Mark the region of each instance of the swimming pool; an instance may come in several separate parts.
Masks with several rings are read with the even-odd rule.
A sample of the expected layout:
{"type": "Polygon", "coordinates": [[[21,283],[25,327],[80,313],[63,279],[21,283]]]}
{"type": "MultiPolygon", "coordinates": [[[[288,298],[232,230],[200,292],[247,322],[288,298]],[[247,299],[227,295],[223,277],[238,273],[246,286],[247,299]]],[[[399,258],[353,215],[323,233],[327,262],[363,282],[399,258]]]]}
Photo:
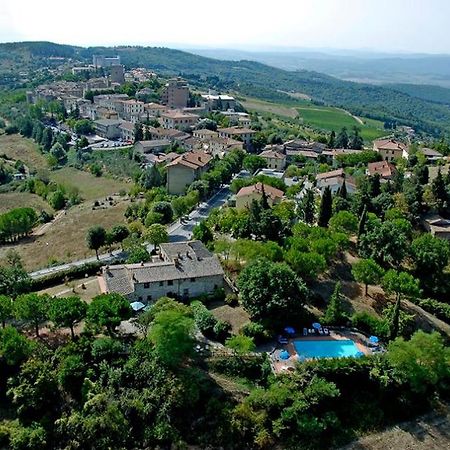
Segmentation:
{"type": "Polygon", "coordinates": [[[294,341],[293,344],[297,353],[300,358],[328,358],[351,357],[361,356],[361,352],[352,340],[307,340],[303,341],[294,341]]]}

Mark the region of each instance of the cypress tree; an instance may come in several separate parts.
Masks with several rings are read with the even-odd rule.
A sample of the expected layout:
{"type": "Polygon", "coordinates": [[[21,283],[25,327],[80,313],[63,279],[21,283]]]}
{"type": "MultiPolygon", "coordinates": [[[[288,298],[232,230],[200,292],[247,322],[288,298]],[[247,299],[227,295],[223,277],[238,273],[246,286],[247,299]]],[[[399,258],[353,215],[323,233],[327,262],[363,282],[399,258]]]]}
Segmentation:
{"type": "Polygon", "coordinates": [[[358,236],[357,234],[358,240],[358,242],[362,234],[364,234],[365,230],[365,227],[367,219],[367,208],[365,204],[362,213],[360,217],[358,228],[358,236]]]}
{"type": "Polygon", "coordinates": [[[324,190],[321,201],[320,208],[319,212],[318,225],[322,227],[328,227],[328,223],[332,215],[332,193],[328,185],[324,190]]]}

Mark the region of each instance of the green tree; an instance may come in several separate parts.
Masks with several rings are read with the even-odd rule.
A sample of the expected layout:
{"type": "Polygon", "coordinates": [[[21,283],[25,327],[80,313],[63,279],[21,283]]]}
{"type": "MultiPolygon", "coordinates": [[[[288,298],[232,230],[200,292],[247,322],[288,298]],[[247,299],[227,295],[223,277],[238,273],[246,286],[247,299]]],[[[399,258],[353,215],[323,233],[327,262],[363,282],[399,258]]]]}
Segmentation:
{"type": "Polygon", "coordinates": [[[13,303],[11,297],[4,295],[0,295],[0,321],[2,324],[3,329],[6,325],[6,321],[10,320],[13,316],[14,311],[13,308],[13,303]]]}
{"type": "Polygon", "coordinates": [[[80,410],[73,410],[72,414],[64,416],[57,421],[57,430],[58,440],[64,443],[64,448],[70,448],[75,441],[80,448],[95,448],[99,450],[105,450],[115,448],[125,448],[129,447],[130,443],[128,439],[131,425],[127,420],[125,416],[124,405],[119,403],[116,399],[112,398],[105,392],[93,392],[80,410]]]}
{"type": "Polygon", "coordinates": [[[50,301],[50,297],[47,294],[39,295],[35,293],[31,293],[29,294],[24,294],[20,296],[15,300],[14,305],[15,314],[17,318],[26,322],[34,327],[36,336],[39,337],[39,326],[49,319],[48,313],[50,301]]]}
{"type": "Polygon", "coordinates": [[[144,262],[147,262],[151,260],[151,256],[148,251],[144,244],[137,244],[127,248],[127,255],[128,253],[127,260],[126,259],[127,264],[136,264],[144,262]]]}
{"type": "Polygon", "coordinates": [[[259,319],[269,318],[275,321],[277,320],[281,321],[290,316],[297,316],[302,313],[302,307],[308,295],[308,291],[305,285],[287,265],[282,263],[274,263],[263,259],[259,259],[246,266],[239,276],[237,283],[240,292],[241,302],[244,307],[250,314],[252,318],[259,319]]]}
{"type": "Polygon", "coordinates": [[[422,277],[426,277],[427,273],[434,276],[442,274],[449,261],[450,251],[449,246],[447,242],[435,237],[427,233],[413,240],[411,246],[411,254],[416,267],[416,273],[422,277]]]}
{"type": "Polygon", "coordinates": [[[65,163],[67,159],[67,155],[65,150],[61,143],[57,142],[51,147],[50,152],[50,154],[54,157],[55,157],[58,162],[58,163],[63,164],[65,163]]]}
{"type": "Polygon", "coordinates": [[[301,217],[304,222],[311,225],[315,222],[315,205],[314,194],[312,189],[307,189],[304,196],[302,199],[301,204],[301,217]]]}
{"type": "Polygon", "coordinates": [[[6,266],[0,266],[0,295],[5,295],[14,298],[30,290],[32,281],[28,274],[21,265],[8,265],[6,266]]]}
{"type": "Polygon", "coordinates": [[[87,233],[86,240],[89,249],[95,250],[97,259],[99,260],[98,251],[106,242],[106,231],[103,227],[99,226],[95,226],[90,228],[89,228],[87,233]]]}
{"type": "Polygon", "coordinates": [[[318,225],[321,227],[327,227],[330,219],[332,215],[332,193],[328,185],[324,190],[322,196],[319,210],[318,225]]]}
{"type": "MultiPolygon", "coordinates": [[[[119,224],[117,224],[112,227],[110,231],[111,238],[113,243],[119,243],[122,245],[123,241],[128,237],[130,233],[128,229],[125,225],[119,224]]],[[[123,250],[123,245],[122,248],[123,250]]]]}
{"type": "Polygon", "coordinates": [[[313,252],[300,252],[294,248],[292,248],[286,253],[285,257],[286,261],[295,272],[303,279],[307,281],[314,281],[318,275],[326,270],[327,266],[326,259],[320,254],[313,252]]]}
{"type": "Polygon", "coordinates": [[[446,214],[447,209],[448,205],[449,196],[447,191],[444,178],[442,175],[440,168],[439,167],[438,173],[431,185],[433,195],[436,202],[437,209],[440,214],[446,214]]]}
{"type": "Polygon", "coordinates": [[[47,200],[51,207],[55,209],[56,210],[60,210],[64,208],[66,204],[66,199],[63,192],[59,189],[53,192],[52,192],[48,195],[47,200]]]}
{"type": "Polygon", "coordinates": [[[49,317],[56,327],[60,328],[64,327],[68,327],[71,332],[72,340],[75,336],[74,329],[75,325],[81,322],[86,316],[87,308],[87,304],[78,297],[73,296],[71,297],[57,297],[51,300],[49,311],[49,317]]]}
{"type": "Polygon", "coordinates": [[[134,126],[134,142],[142,141],[144,137],[143,128],[142,124],[140,122],[136,122],[134,126]]]}
{"type": "Polygon", "coordinates": [[[395,305],[391,320],[389,324],[389,335],[390,339],[394,339],[398,336],[399,326],[399,320],[402,297],[416,297],[420,294],[419,281],[406,272],[398,272],[394,270],[389,270],[384,276],[382,282],[383,287],[386,293],[395,295],[395,305]]]}
{"type": "Polygon", "coordinates": [[[113,335],[116,327],[124,320],[128,320],[131,316],[132,311],[128,300],[120,294],[114,293],[107,294],[101,294],[95,297],[94,298],[88,307],[86,316],[88,323],[98,327],[105,327],[109,335],[113,335]]]}
{"type": "Polygon", "coordinates": [[[241,356],[249,353],[255,350],[256,347],[253,338],[240,334],[237,335],[233,336],[226,340],[226,347],[230,348],[237,355],[241,356]]]}
{"type": "Polygon", "coordinates": [[[144,233],[144,239],[154,245],[154,251],[160,244],[168,241],[168,233],[166,227],[163,225],[156,223],[147,228],[147,229],[144,233]]]}
{"type": "Polygon", "coordinates": [[[344,149],[348,148],[349,143],[349,139],[348,135],[347,130],[344,126],[338,134],[335,141],[335,148],[344,148],[344,149]]]}
{"type": "Polygon", "coordinates": [[[31,423],[35,421],[45,423],[56,419],[61,403],[56,375],[53,369],[51,361],[34,358],[30,358],[22,365],[20,373],[11,383],[7,395],[10,397],[19,417],[23,423],[31,423]]]}
{"type": "Polygon", "coordinates": [[[352,130],[352,134],[350,135],[349,142],[349,148],[352,149],[361,150],[363,147],[364,142],[362,137],[359,135],[360,131],[355,125],[352,130]]]}
{"type": "Polygon", "coordinates": [[[398,267],[406,256],[408,251],[409,239],[411,232],[411,223],[403,219],[397,219],[390,221],[386,221],[382,223],[377,219],[367,221],[365,233],[359,238],[359,247],[361,255],[366,258],[370,258],[381,264],[391,265],[398,267]]]}
{"type": "Polygon", "coordinates": [[[358,218],[352,213],[348,211],[339,211],[338,213],[334,214],[331,218],[329,222],[330,229],[335,231],[340,232],[351,234],[356,234],[358,229],[358,218]]]}
{"type": "Polygon", "coordinates": [[[170,367],[175,368],[179,366],[185,358],[191,356],[193,352],[194,338],[193,340],[194,323],[193,319],[177,309],[166,309],[156,314],[151,328],[149,334],[149,338],[154,346],[159,359],[170,367]]]}
{"type": "Polygon", "coordinates": [[[208,243],[213,241],[213,234],[211,230],[208,226],[205,220],[202,220],[199,224],[195,225],[193,229],[193,238],[201,241],[205,244],[209,244],[208,243]]]}
{"type": "Polygon", "coordinates": [[[357,282],[363,283],[365,286],[365,296],[369,295],[368,294],[368,288],[369,284],[374,285],[379,283],[384,273],[382,267],[377,264],[373,259],[362,259],[355,263],[352,268],[352,274],[357,282]]]}
{"type": "Polygon", "coordinates": [[[409,384],[413,392],[421,394],[441,388],[446,389],[446,381],[450,376],[450,347],[445,345],[441,336],[436,332],[428,334],[420,330],[415,333],[409,341],[406,341],[402,338],[398,338],[389,344],[387,355],[387,359],[393,368],[395,377],[409,384]]]}
{"type": "Polygon", "coordinates": [[[162,222],[163,224],[167,224],[171,222],[173,218],[173,211],[172,207],[170,203],[165,201],[158,201],[160,202],[155,202],[152,206],[152,207],[151,211],[158,214],[161,214],[162,218],[162,222]]]}
{"type": "Polygon", "coordinates": [[[157,166],[153,165],[150,167],[145,169],[142,173],[139,179],[139,183],[144,189],[148,189],[161,186],[163,183],[163,178],[157,166]]]}
{"type": "Polygon", "coordinates": [[[332,296],[331,296],[323,319],[326,324],[341,325],[347,320],[347,316],[345,312],[342,299],[341,288],[341,282],[336,282],[334,290],[332,296]]]}
{"type": "Polygon", "coordinates": [[[244,169],[248,170],[251,174],[254,174],[258,169],[265,168],[267,167],[267,163],[265,159],[258,155],[246,155],[243,161],[243,165],[244,169]]]}
{"type": "Polygon", "coordinates": [[[6,328],[0,329],[0,359],[4,359],[7,365],[17,367],[29,357],[33,349],[33,346],[31,341],[21,334],[14,328],[8,325],[6,328]]]}

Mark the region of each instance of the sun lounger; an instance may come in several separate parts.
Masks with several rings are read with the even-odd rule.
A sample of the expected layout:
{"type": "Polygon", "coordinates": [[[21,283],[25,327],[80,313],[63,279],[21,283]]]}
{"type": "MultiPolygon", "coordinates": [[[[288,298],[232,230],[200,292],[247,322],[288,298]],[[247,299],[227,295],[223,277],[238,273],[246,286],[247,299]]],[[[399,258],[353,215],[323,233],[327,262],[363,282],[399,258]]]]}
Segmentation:
{"type": "Polygon", "coordinates": [[[322,328],[321,328],[318,330],[319,334],[320,335],[324,335],[324,332],[322,328]]]}
{"type": "Polygon", "coordinates": [[[323,330],[325,335],[329,335],[330,333],[328,328],[324,328],[323,330]]]}

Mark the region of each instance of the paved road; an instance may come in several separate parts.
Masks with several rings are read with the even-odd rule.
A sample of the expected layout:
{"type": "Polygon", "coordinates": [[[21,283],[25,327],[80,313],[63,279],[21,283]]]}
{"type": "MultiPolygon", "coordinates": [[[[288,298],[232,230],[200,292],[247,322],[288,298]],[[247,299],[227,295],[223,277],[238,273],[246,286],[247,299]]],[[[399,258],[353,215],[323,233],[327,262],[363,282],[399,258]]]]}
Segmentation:
{"type": "MultiPolygon", "coordinates": [[[[178,221],[170,225],[168,229],[169,237],[170,242],[178,242],[188,240],[192,237],[192,230],[195,225],[208,216],[209,212],[214,208],[220,207],[226,202],[227,198],[230,194],[229,186],[226,185],[212,197],[208,201],[203,203],[196,209],[189,214],[189,220],[182,223],[178,221]]],[[[48,275],[69,269],[74,267],[78,267],[88,263],[92,263],[97,261],[96,256],[57,266],[42,269],[28,274],[34,279],[38,279],[48,275]]],[[[124,252],[117,250],[111,254],[109,253],[99,255],[99,260],[105,263],[109,263],[126,256],[124,252]]],[[[153,248],[152,245],[147,246],[150,252],[153,248]]]]}
{"type": "MultiPolygon", "coordinates": [[[[194,226],[207,217],[212,209],[224,205],[227,200],[227,198],[230,194],[229,186],[226,185],[207,201],[203,203],[196,209],[189,214],[189,220],[182,223],[178,221],[168,227],[169,238],[170,242],[178,242],[191,239],[194,226]]],[[[149,249],[153,249],[151,245],[149,249]]]]}

